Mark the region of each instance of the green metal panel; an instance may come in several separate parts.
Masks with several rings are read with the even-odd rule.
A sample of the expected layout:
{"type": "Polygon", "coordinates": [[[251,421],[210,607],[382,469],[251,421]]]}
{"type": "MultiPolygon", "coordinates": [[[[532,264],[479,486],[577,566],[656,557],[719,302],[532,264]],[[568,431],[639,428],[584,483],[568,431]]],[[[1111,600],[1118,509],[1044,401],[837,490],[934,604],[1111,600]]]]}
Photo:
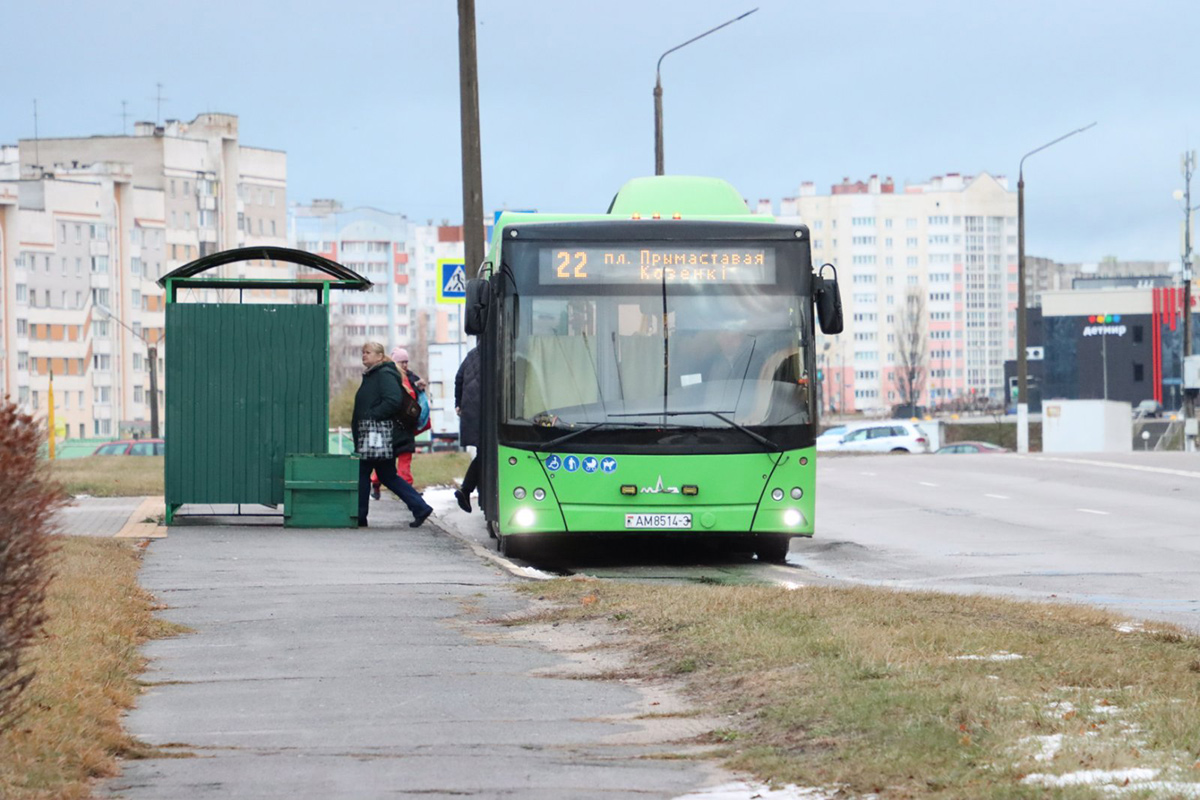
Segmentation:
{"type": "Polygon", "coordinates": [[[166,308],[166,336],[171,345],[166,365],[166,431],[165,500],[170,510],[181,504],[281,504],[284,499],[284,455],[290,453],[326,453],[328,448],[328,307],[324,305],[226,304],[174,304],[166,308]]]}
{"type": "Polygon", "coordinates": [[[285,527],[351,528],[357,527],[358,458],[349,455],[315,454],[292,454],[285,457],[284,502],[285,527]]]}

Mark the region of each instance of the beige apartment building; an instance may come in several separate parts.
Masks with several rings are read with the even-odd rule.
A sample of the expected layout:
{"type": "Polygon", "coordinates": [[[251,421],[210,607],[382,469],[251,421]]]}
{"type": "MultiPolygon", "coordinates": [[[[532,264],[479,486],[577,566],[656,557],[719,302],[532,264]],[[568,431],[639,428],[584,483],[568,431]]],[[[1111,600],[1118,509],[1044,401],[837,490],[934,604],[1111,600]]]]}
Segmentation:
{"type": "MultiPolygon", "coordinates": [[[[833,412],[884,412],[903,400],[897,374],[903,360],[897,344],[906,315],[921,330],[921,389],[916,403],[932,407],[979,398],[1003,399],[1004,361],[1015,353],[1015,309],[1017,297],[1017,196],[1002,176],[949,174],[898,188],[890,178],[843,182],[821,195],[810,181],[801,185],[798,197],[784,199],[779,218],[808,224],[812,239],[814,265],[829,263],[837,268],[846,322],[845,332],[835,337],[818,336],[818,363],[822,372],[822,406],[833,412]]],[[[769,201],[760,201],[760,212],[770,212],[769,201]]]]}
{"type": "MultiPolygon", "coordinates": [[[[107,437],[149,431],[150,409],[148,346],[157,346],[159,418],[165,420],[162,393],[165,386],[164,293],[155,282],[164,274],[202,255],[244,245],[286,245],[286,156],[283,152],[242,146],[237,139],[237,116],[210,112],[187,123],[169,120],[165,126],[137,122],[134,135],[28,140],[0,148],[0,379],[2,390],[28,411],[45,416],[53,371],[56,420],[68,438],[107,437]]],[[[225,277],[284,277],[279,267],[252,263],[226,265],[219,273],[225,277]]]]}

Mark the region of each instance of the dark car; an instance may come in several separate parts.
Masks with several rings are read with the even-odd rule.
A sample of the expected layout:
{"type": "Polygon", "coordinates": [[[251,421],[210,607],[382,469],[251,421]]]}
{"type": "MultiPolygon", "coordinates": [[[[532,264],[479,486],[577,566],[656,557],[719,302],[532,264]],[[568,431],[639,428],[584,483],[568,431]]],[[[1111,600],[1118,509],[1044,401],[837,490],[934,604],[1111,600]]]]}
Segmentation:
{"type": "Polygon", "coordinates": [[[1006,448],[990,443],[978,441],[963,441],[947,445],[937,450],[935,454],[982,454],[1003,453],[1012,452],[1006,448]]]}
{"type": "Polygon", "coordinates": [[[165,444],[163,439],[131,439],[108,442],[97,447],[92,455],[131,455],[138,456],[165,455],[165,444]]]}
{"type": "Polygon", "coordinates": [[[906,403],[898,404],[892,406],[891,413],[892,418],[898,419],[923,418],[928,415],[928,410],[925,406],[906,403]]]}

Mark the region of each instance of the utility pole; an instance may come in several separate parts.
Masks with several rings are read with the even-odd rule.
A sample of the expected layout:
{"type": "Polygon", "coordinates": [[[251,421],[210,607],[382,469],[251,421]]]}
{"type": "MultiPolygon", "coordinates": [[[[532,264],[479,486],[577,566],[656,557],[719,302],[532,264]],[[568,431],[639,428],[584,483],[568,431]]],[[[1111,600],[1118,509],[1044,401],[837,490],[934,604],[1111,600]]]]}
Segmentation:
{"type": "Polygon", "coordinates": [[[35,161],[39,169],[41,169],[38,124],[38,119],[37,100],[34,98],[33,103],[34,141],[35,151],[35,161]]]}
{"type": "Polygon", "coordinates": [[[465,259],[465,272],[468,279],[476,278],[484,257],[480,128],[476,47],[476,28],[474,0],[458,0],[459,36],[461,155],[462,165],[463,230],[465,259]]]}
{"type": "MultiPolygon", "coordinates": [[[[1191,294],[1192,274],[1191,251],[1191,233],[1193,208],[1190,201],[1190,184],[1196,164],[1196,150],[1184,153],[1181,159],[1182,172],[1185,180],[1184,193],[1184,238],[1182,258],[1183,304],[1183,364],[1192,354],[1192,323],[1191,294]]],[[[1184,386],[1185,450],[1192,452],[1195,448],[1195,436],[1187,434],[1187,426],[1194,425],[1195,403],[1192,392],[1184,386]]]]}
{"type": "Polygon", "coordinates": [[[152,438],[160,438],[158,394],[157,379],[157,346],[147,341],[148,358],[150,362],[149,369],[150,417],[152,438]]]}

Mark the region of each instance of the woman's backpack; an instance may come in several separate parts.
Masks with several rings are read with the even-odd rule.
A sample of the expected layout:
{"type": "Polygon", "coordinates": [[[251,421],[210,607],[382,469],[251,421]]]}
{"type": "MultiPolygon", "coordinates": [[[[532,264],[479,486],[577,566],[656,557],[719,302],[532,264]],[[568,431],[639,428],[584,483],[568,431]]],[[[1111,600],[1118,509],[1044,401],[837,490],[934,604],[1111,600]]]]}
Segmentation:
{"type": "Polygon", "coordinates": [[[401,407],[395,418],[396,422],[410,433],[414,434],[418,431],[422,413],[421,404],[415,396],[416,390],[411,384],[406,374],[398,368],[400,380],[401,407]]]}
{"type": "Polygon", "coordinates": [[[416,432],[420,432],[430,428],[430,410],[428,398],[426,392],[418,392],[417,400],[420,406],[421,412],[417,425],[416,432]]]}

